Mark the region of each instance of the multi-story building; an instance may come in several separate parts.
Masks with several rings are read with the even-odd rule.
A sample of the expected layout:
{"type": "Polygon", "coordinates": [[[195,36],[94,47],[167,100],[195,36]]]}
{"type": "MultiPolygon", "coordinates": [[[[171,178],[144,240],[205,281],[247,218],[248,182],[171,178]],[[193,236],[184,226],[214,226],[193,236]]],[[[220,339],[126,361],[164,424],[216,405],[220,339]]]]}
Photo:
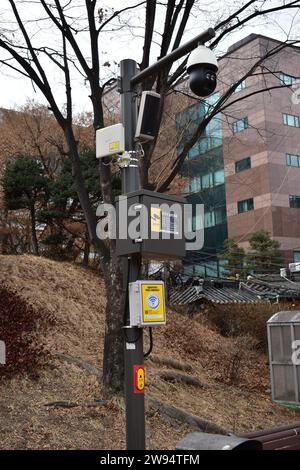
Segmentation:
{"type": "MultiPolygon", "coordinates": [[[[205,115],[207,107],[214,104],[234,83],[240,82],[221,113],[215,116],[201,137],[189,153],[182,171],[189,178],[188,199],[194,202],[205,203],[205,244],[203,250],[189,254],[186,267],[188,272],[210,275],[218,275],[223,271],[217,256],[226,238],[233,238],[246,250],[249,246],[249,238],[254,232],[263,229],[269,232],[273,238],[280,242],[286,263],[300,260],[300,95],[297,91],[297,80],[300,76],[300,48],[259,35],[253,34],[231,46],[226,54],[219,59],[218,90],[205,103],[198,102],[177,114],[177,128],[182,131],[187,121],[192,124],[197,123],[205,115]]],[[[188,125],[185,132],[190,133],[193,125],[188,125]]]]}

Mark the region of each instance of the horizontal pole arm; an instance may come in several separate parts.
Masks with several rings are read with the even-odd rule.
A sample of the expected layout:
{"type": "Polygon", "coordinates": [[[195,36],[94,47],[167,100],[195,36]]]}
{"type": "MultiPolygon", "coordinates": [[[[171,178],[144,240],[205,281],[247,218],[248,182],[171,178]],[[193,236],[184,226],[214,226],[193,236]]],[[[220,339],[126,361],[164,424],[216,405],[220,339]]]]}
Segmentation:
{"type": "Polygon", "coordinates": [[[214,38],[216,34],[214,28],[210,28],[205,31],[188,42],[173,51],[169,54],[163,57],[155,63],[140,72],[131,79],[131,86],[134,87],[145,79],[154,74],[175,61],[188,54],[200,44],[203,44],[208,41],[214,38]]]}

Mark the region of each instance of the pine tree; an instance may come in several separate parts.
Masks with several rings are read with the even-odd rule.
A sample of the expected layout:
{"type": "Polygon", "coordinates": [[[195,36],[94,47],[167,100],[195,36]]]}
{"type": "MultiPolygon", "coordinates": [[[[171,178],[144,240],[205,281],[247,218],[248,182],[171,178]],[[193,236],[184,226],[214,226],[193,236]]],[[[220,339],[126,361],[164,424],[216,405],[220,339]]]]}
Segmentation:
{"type": "Polygon", "coordinates": [[[39,248],[36,230],[36,211],[38,201],[45,201],[47,196],[49,182],[48,178],[44,175],[42,165],[36,160],[25,155],[9,162],[6,167],[3,178],[4,199],[7,210],[27,209],[30,211],[32,248],[33,254],[39,255],[39,248]]]}
{"type": "Polygon", "coordinates": [[[246,273],[245,266],[244,268],[245,253],[244,249],[238,246],[238,243],[233,239],[228,239],[224,241],[224,252],[217,257],[221,260],[227,260],[226,270],[228,271],[229,276],[234,276],[238,275],[243,277],[246,273]]]}
{"type": "Polygon", "coordinates": [[[259,232],[253,233],[249,240],[250,246],[250,250],[246,257],[248,269],[257,273],[271,273],[278,272],[283,263],[283,259],[282,254],[280,250],[280,244],[277,240],[273,240],[270,236],[269,232],[264,230],[260,230],[259,232]]]}

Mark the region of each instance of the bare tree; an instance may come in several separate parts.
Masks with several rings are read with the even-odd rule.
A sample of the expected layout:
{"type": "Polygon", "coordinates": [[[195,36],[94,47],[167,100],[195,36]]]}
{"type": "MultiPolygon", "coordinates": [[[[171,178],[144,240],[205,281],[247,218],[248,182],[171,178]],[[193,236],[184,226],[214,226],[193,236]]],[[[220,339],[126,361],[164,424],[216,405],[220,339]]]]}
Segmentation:
{"type": "MultiPolygon", "coordinates": [[[[129,1],[118,11],[103,7],[102,3],[95,0],[85,0],[85,2],[55,0],[35,2],[23,0],[6,0],[5,4],[10,8],[2,14],[2,30],[0,36],[0,47],[3,53],[0,63],[29,80],[44,95],[55,118],[63,132],[66,140],[67,154],[72,163],[74,181],[80,202],[84,212],[90,239],[98,251],[101,260],[102,274],[105,280],[108,295],[106,318],[103,375],[104,386],[119,391],[123,385],[122,302],[123,295],[122,284],[122,266],[116,255],[114,241],[107,243],[96,237],[96,216],[89,200],[81,171],[77,140],[74,133],[73,98],[72,89],[75,71],[80,74],[88,85],[93,112],[93,125],[95,130],[104,126],[102,96],[108,82],[102,80],[101,57],[101,37],[110,29],[119,34],[124,25],[121,18],[129,12],[145,10],[145,25],[137,31],[144,37],[142,60],[140,64],[141,70],[148,66],[153,47],[159,48],[159,58],[163,56],[180,45],[190,19],[195,15],[205,15],[205,2],[198,0],[129,1]],[[47,62],[57,69],[64,79],[66,106],[60,106],[55,86],[51,83],[51,74],[47,72],[47,62]],[[33,20],[26,15],[26,8],[39,12],[39,17],[34,20],[37,27],[32,33],[33,20]],[[88,37],[91,58],[87,58],[82,45],[81,36],[88,37]],[[56,41],[48,43],[44,31],[51,26],[51,36],[56,41]]],[[[234,7],[228,2],[225,14],[220,16],[214,26],[218,35],[210,47],[217,47],[222,39],[257,18],[283,10],[299,8],[300,1],[285,1],[275,2],[251,0],[253,1],[241,1],[239,5],[234,7]]],[[[171,69],[167,68],[142,84],[143,89],[155,88],[163,96],[160,114],[160,120],[163,115],[165,96],[186,70],[184,60],[171,75],[171,69]]],[[[182,153],[175,160],[169,175],[157,185],[157,190],[165,190],[175,177],[186,154],[210,120],[212,114],[202,121],[193,138],[185,145],[182,153]]],[[[111,168],[100,161],[100,181],[104,202],[113,202],[113,195],[111,183],[111,168]]],[[[149,184],[148,173],[156,143],[154,142],[145,147],[145,156],[140,165],[142,186],[146,188],[149,184]]],[[[220,100],[219,109],[226,104],[226,97],[220,100]]],[[[127,18],[126,27],[131,28],[127,18]]]]}

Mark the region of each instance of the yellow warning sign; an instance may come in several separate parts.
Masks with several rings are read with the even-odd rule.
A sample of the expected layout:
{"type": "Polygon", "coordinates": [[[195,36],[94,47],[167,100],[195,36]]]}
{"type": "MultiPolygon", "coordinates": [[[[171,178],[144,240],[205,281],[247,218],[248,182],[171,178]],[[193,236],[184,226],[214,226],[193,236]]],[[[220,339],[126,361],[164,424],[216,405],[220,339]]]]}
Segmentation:
{"type": "Polygon", "coordinates": [[[161,208],[151,207],[151,232],[160,232],[161,230],[161,208]]]}
{"type": "Polygon", "coordinates": [[[143,322],[151,324],[151,322],[156,323],[165,323],[165,313],[164,290],[164,285],[160,283],[161,284],[148,284],[144,283],[146,284],[142,284],[142,320],[143,322]]]}
{"type": "Polygon", "coordinates": [[[118,151],[120,148],[120,141],[113,141],[109,143],[109,152],[111,152],[118,151]]]}
{"type": "Polygon", "coordinates": [[[138,390],[141,391],[144,389],[145,385],[145,374],[144,369],[140,367],[137,371],[137,380],[136,385],[138,390]]]}

